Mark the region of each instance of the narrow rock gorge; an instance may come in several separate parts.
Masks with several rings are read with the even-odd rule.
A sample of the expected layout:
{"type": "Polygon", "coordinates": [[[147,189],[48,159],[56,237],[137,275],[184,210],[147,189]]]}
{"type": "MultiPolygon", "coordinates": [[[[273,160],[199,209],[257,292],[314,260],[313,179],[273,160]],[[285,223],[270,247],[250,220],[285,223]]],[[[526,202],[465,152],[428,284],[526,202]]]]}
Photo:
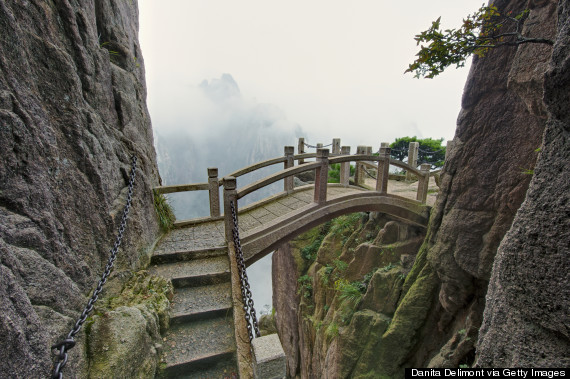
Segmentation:
{"type": "MultiPolygon", "coordinates": [[[[288,375],[293,378],[402,378],[404,367],[570,367],[569,273],[570,207],[569,137],[570,127],[570,7],[569,0],[498,0],[494,2],[503,13],[531,10],[524,24],[524,34],[552,39],[555,45],[531,44],[492,50],[483,57],[474,57],[453,140],[441,175],[439,192],[427,229],[376,212],[345,215],[313,229],[280,248],[273,256],[273,285],[276,328],[287,356],[288,375]]],[[[0,2],[0,304],[0,377],[47,378],[53,365],[51,346],[62,339],[70,330],[86,304],[106,264],[126,202],[132,157],[137,156],[136,181],[131,211],[114,272],[94,310],[80,332],[65,369],[65,377],[155,377],[168,321],[172,284],[143,270],[160,235],[151,188],[160,184],[150,118],[146,104],[144,62],[138,39],[138,6],[135,0],[25,0],[0,2]]]]}
{"type": "MultiPolygon", "coordinates": [[[[332,335],[319,329],[337,320],[341,289],[337,285],[336,294],[319,284],[318,274],[329,261],[318,261],[321,256],[345,255],[344,245],[329,246],[324,239],[314,264],[307,268],[297,257],[306,247],[301,239],[282,247],[274,257],[274,304],[277,326],[288,357],[288,372],[291,377],[349,377],[392,378],[403,377],[403,367],[530,366],[567,366],[569,346],[568,291],[568,193],[568,96],[568,1],[507,1],[494,2],[502,12],[515,14],[531,9],[523,28],[526,35],[556,39],[555,46],[532,44],[489,51],[484,57],[475,57],[465,88],[455,136],[441,176],[441,189],[431,215],[428,230],[410,271],[397,287],[397,279],[378,269],[371,278],[383,279],[363,289],[362,298],[352,304],[354,313],[348,321],[336,325],[332,335]],[[365,301],[378,293],[377,288],[383,288],[385,294],[380,305],[365,301]],[[312,288],[309,302],[304,296],[308,285],[312,288]],[[292,286],[298,288],[298,295],[291,293],[292,286]],[[388,289],[401,288],[395,294],[388,289]]],[[[347,273],[357,271],[360,263],[344,260],[347,273]]],[[[370,248],[363,244],[355,247],[357,251],[370,248]]],[[[396,261],[394,269],[405,270],[396,261]]],[[[349,280],[363,280],[354,276],[349,280]]]]}

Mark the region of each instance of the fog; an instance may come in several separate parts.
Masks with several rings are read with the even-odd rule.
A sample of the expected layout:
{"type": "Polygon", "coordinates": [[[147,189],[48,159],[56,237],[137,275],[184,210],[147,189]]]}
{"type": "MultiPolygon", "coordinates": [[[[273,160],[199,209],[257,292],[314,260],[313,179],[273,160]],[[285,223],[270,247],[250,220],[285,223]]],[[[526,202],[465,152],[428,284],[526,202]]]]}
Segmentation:
{"type": "MultiPolygon", "coordinates": [[[[160,126],[154,129],[159,168],[164,185],[207,182],[207,167],[218,167],[220,178],[236,170],[257,162],[282,155],[284,146],[296,144],[296,136],[304,133],[298,124],[287,119],[286,115],[275,105],[257,102],[243,97],[238,85],[230,74],[225,73],[221,77],[203,81],[197,86],[173,84],[172,90],[180,94],[175,103],[162,107],[153,116],[153,120],[160,120],[160,126]],[[184,108],[182,102],[188,102],[184,108]]],[[[168,195],[178,219],[185,219],[205,216],[209,215],[208,197],[205,191],[168,195]]],[[[239,201],[241,207],[276,192],[283,188],[282,182],[278,182],[239,201]]],[[[238,185],[242,186],[278,170],[282,169],[283,165],[276,165],[238,178],[238,185]]]]}

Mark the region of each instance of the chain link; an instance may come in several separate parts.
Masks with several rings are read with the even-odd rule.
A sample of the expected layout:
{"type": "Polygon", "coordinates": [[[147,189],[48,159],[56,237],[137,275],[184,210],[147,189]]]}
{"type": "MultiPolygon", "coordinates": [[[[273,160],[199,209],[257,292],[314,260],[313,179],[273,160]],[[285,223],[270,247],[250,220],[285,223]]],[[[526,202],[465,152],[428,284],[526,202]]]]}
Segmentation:
{"type": "Polygon", "coordinates": [[[63,376],[62,371],[68,360],[68,355],[67,351],[76,346],[75,337],[86,320],[89,314],[93,309],[95,303],[98,299],[99,295],[102,291],[102,287],[106,282],[113,268],[115,259],[123,237],[131,204],[136,171],[136,167],[137,157],[133,155],[131,168],[127,199],[117,236],[109,258],[106,265],[105,269],[97,286],[79,318],[69,333],[64,340],[52,346],[52,353],[56,350],[60,351],[55,353],[55,359],[52,377],[54,379],[61,379],[63,376]]]}
{"type": "Polygon", "coordinates": [[[332,143],[327,145],[325,145],[321,147],[311,145],[307,143],[303,142],[303,143],[306,147],[313,148],[323,148],[332,146],[332,143]]]}
{"type": "Polygon", "coordinates": [[[236,254],[236,258],[240,279],[241,290],[246,323],[250,342],[254,339],[253,333],[255,330],[255,337],[261,337],[260,333],[254,305],[246,271],[246,267],[240,242],[237,217],[235,206],[233,201],[230,201],[230,205],[233,221],[233,237],[236,254]]]}
{"type": "Polygon", "coordinates": [[[362,168],[367,175],[371,178],[375,180],[378,179],[370,173],[363,165],[362,168]]]}
{"type": "Polygon", "coordinates": [[[445,149],[444,148],[437,150],[434,151],[426,150],[419,148],[418,149],[419,151],[426,154],[433,154],[445,151],[445,149]]]}

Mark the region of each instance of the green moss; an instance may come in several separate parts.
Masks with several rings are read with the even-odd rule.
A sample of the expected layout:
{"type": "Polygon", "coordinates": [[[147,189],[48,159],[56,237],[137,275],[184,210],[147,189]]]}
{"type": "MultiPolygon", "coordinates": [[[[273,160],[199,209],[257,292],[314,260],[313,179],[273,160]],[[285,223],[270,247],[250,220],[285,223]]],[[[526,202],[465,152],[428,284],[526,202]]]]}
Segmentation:
{"type": "Polygon", "coordinates": [[[133,273],[130,279],[125,283],[120,294],[116,296],[106,299],[105,306],[106,310],[110,311],[122,306],[134,306],[147,308],[152,313],[156,313],[159,320],[159,325],[162,332],[168,328],[169,321],[168,312],[173,294],[173,288],[171,282],[161,277],[151,275],[146,269],[138,272],[133,273]]]}
{"type": "Polygon", "coordinates": [[[408,355],[410,350],[417,341],[417,337],[427,318],[432,309],[439,282],[436,273],[427,264],[422,271],[418,274],[417,278],[406,295],[400,303],[396,311],[388,329],[382,338],[377,357],[377,368],[381,368],[380,373],[388,375],[395,375],[399,370],[400,365],[408,355]]]}

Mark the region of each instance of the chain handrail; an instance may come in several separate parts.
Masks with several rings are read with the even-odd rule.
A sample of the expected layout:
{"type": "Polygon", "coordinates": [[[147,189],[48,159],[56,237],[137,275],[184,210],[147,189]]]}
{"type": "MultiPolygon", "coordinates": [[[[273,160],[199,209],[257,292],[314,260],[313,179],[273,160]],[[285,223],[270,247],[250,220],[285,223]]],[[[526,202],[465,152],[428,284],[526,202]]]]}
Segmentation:
{"type": "Polygon", "coordinates": [[[311,145],[305,142],[302,143],[307,147],[312,148],[323,148],[332,146],[332,143],[327,145],[323,145],[322,147],[318,147],[318,146],[311,145]]]}
{"type": "Polygon", "coordinates": [[[371,178],[375,180],[378,179],[370,173],[363,165],[362,168],[367,175],[371,178]]]}
{"type": "Polygon", "coordinates": [[[235,206],[233,201],[230,201],[230,205],[233,222],[233,228],[232,230],[234,243],[236,254],[236,258],[240,279],[241,292],[242,294],[243,308],[250,342],[254,339],[253,332],[255,330],[255,337],[261,337],[260,333],[254,305],[246,271],[246,267],[239,236],[237,216],[235,206]]]}
{"type": "Polygon", "coordinates": [[[62,371],[68,360],[68,355],[67,351],[76,346],[75,337],[88,317],[89,313],[93,310],[95,302],[98,300],[99,295],[102,291],[102,287],[106,282],[113,268],[117,253],[121,243],[126,226],[126,223],[130,209],[135,179],[137,157],[133,155],[129,182],[127,199],[117,236],[105,269],[97,286],[79,318],[65,339],[51,347],[52,351],[57,350],[53,368],[52,379],[62,379],[63,375],[62,371]]]}

